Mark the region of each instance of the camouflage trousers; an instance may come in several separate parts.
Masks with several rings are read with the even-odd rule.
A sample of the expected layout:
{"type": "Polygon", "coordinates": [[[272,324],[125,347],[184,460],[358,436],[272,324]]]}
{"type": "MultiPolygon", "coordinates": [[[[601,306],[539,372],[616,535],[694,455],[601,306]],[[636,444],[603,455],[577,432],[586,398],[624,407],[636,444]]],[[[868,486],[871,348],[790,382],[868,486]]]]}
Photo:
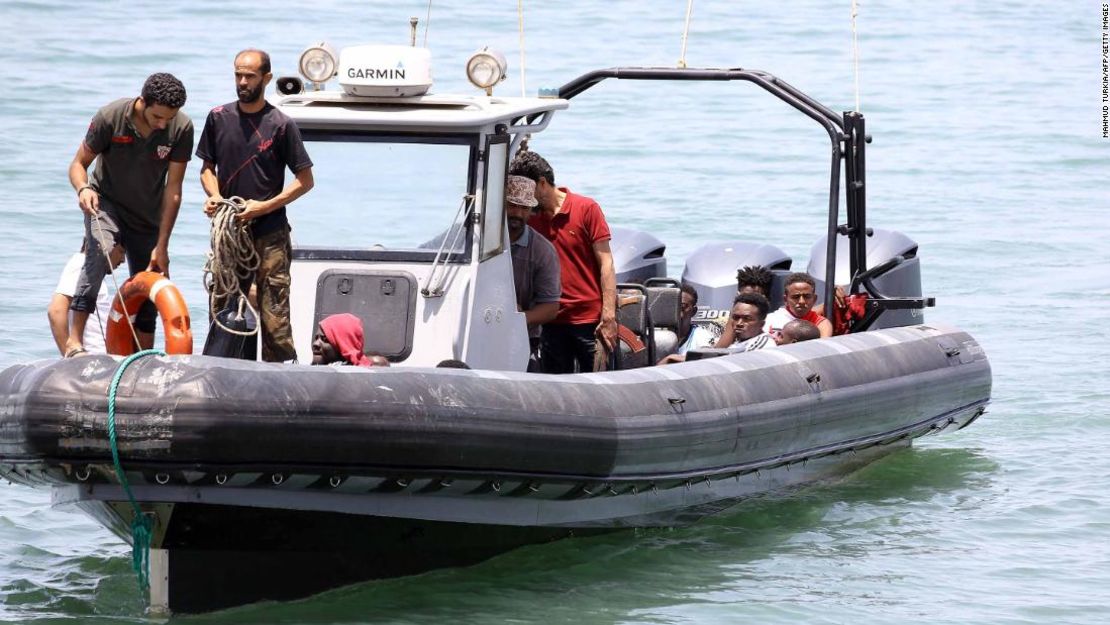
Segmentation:
{"type": "MultiPolygon", "coordinates": [[[[281,230],[254,238],[254,246],[260,260],[258,269],[253,277],[240,284],[243,293],[249,293],[252,283],[256,288],[256,302],[259,318],[262,358],[266,362],[282,362],[296,358],[292,336],[290,316],[290,267],[292,252],[289,226],[281,230]]],[[[217,302],[213,315],[225,306],[227,302],[217,302]]]]}

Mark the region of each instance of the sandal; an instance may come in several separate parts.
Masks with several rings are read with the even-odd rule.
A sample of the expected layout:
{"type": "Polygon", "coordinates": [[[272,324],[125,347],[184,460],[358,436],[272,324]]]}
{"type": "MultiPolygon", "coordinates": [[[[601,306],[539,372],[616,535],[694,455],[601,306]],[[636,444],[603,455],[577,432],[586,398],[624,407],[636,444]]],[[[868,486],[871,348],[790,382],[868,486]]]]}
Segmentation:
{"type": "Polygon", "coordinates": [[[83,354],[87,355],[88,351],[82,347],[76,347],[69,350],[65,353],[64,358],[72,358],[83,354]]]}

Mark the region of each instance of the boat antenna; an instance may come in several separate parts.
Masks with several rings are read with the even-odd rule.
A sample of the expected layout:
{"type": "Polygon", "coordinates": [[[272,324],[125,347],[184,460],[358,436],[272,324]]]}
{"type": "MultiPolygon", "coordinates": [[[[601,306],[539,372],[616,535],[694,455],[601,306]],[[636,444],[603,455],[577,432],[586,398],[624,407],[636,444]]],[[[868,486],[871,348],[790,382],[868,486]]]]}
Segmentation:
{"type": "Polygon", "coordinates": [[[518,0],[518,26],[520,46],[521,72],[521,98],[526,97],[526,68],[525,45],[524,20],[523,0],[518,0]]]}
{"type": "Polygon", "coordinates": [[[851,20],[852,42],[852,50],[854,74],[855,110],[858,114],[860,111],[859,65],[859,52],[856,20],[859,11],[857,0],[851,0],[851,20]]]}
{"type": "Polygon", "coordinates": [[[688,0],[685,19],[685,24],[682,37],[681,54],[677,64],[678,68],[685,68],[687,67],[685,59],[686,55],[688,35],[692,12],[693,0],[688,0]]]}
{"type": "Polygon", "coordinates": [[[428,36],[428,32],[430,25],[430,18],[432,7],[432,0],[429,0],[425,22],[425,27],[423,41],[423,47],[427,48],[428,36]]]}
{"type": "Polygon", "coordinates": [[[410,46],[415,48],[416,44],[417,30],[419,19],[415,16],[410,17],[410,46]]]}

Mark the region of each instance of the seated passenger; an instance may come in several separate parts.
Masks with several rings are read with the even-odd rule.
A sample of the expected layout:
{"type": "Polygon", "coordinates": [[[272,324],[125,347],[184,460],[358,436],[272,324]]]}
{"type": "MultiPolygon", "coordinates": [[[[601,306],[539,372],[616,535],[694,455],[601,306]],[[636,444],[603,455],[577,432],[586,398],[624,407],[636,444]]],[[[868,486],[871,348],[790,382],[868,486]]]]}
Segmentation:
{"type": "Polygon", "coordinates": [[[677,330],[678,336],[678,346],[675,352],[659,360],[657,364],[661,365],[685,361],[685,354],[689,350],[713,345],[716,339],[715,334],[702,326],[692,323],[693,318],[697,311],[698,296],[696,290],[686,282],[680,286],[681,291],[680,314],[677,330]]]}
{"type": "MultiPolygon", "coordinates": [[[[753,265],[741,268],[737,273],[737,294],[752,293],[757,293],[768,299],[770,298],[770,290],[773,278],[771,272],[763,266],[753,265]]],[[[718,318],[715,322],[721,329],[718,336],[722,336],[725,332],[734,333],[733,323],[730,317],[718,318]]],[[[764,326],[764,332],[770,329],[764,326]]]]}
{"type": "Polygon", "coordinates": [[[742,348],[742,352],[777,347],[774,338],[763,330],[770,304],[765,297],[757,293],[744,293],[736,296],[731,312],[729,323],[715,346],[719,348],[742,348]]]}
{"type": "Polygon", "coordinates": [[[790,274],[786,279],[784,294],[784,306],[768,316],[768,331],[776,337],[780,336],[784,326],[793,319],[804,319],[814,324],[819,329],[821,339],[832,336],[833,330],[831,322],[823,316],[812,310],[816,301],[815,280],[807,274],[799,272],[790,274]]]}
{"type": "MultiPolygon", "coordinates": [[[[113,302],[108,294],[108,281],[103,282],[96,301],[96,310],[94,314],[98,321],[92,324],[92,328],[86,331],[83,347],[66,350],[69,339],[69,329],[74,315],[70,308],[85,260],[85,248],[83,244],[81,251],[72,255],[66,264],[47,308],[47,314],[50,328],[60,354],[67,357],[90,353],[105,353],[104,327],[107,323],[113,302]]],[[[125,255],[123,247],[117,244],[109,254],[109,267],[113,270],[121,264],[125,255]]]]}
{"type": "Polygon", "coordinates": [[[359,318],[349,313],[332,314],[321,321],[312,342],[312,365],[354,365],[364,367],[373,367],[370,359],[363,353],[364,341],[363,325],[359,318]]]}
{"type": "Polygon", "coordinates": [[[804,319],[795,319],[790,321],[783,327],[781,336],[777,338],[778,346],[820,338],[820,334],[816,325],[804,319]]]}
{"type": "Polygon", "coordinates": [[[770,271],[762,266],[757,265],[753,266],[746,266],[737,271],[737,282],[738,294],[750,292],[755,292],[760,294],[769,299],[771,286],[773,277],[770,271]]]}
{"type": "Polygon", "coordinates": [[[535,197],[535,182],[524,176],[511,175],[506,179],[505,202],[518,310],[525,313],[525,318],[528,328],[532,358],[529,364],[529,371],[539,371],[537,348],[540,341],[540,326],[555,319],[558,313],[561,290],[559,260],[553,244],[530,227],[527,223],[538,203],[535,197]]]}

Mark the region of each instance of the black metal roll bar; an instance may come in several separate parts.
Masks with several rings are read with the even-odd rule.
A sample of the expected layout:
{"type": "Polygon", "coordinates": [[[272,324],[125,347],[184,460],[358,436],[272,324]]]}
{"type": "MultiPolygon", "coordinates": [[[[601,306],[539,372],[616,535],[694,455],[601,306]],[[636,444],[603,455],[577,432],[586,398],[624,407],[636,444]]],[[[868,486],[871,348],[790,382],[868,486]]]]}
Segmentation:
{"type": "Polygon", "coordinates": [[[572,80],[559,88],[558,97],[571,99],[606,79],[686,81],[747,81],[755,84],[820,124],[829,135],[832,147],[824,297],[827,306],[834,302],[837,234],[845,234],[849,240],[850,275],[858,276],[866,272],[866,241],[868,230],[866,225],[865,144],[870,141],[865,132],[864,118],[859,112],[845,112],[839,115],[788,83],[764,71],[736,68],[726,69],[672,68],[619,67],[591,71],[572,80]],[[840,163],[842,157],[845,161],[845,177],[847,224],[839,225],[839,197],[840,163]]]}

